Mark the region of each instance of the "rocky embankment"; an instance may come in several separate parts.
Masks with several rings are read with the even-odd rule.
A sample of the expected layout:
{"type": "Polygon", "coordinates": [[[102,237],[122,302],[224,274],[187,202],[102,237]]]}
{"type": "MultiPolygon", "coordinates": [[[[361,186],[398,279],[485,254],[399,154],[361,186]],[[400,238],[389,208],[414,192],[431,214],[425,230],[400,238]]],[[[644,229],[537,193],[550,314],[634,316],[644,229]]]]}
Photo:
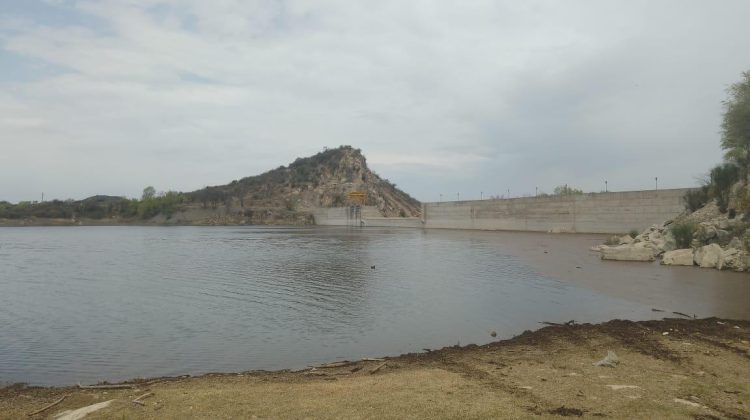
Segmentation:
{"type": "Polygon", "coordinates": [[[750,215],[737,215],[731,219],[727,214],[720,213],[716,204],[712,202],[696,212],[686,214],[658,225],[653,225],[641,233],[633,237],[629,235],[610,238],[606,244],[595,246],[593,250],[601,252],[602,259],[624,261],[653,261],[661,258],[661,264],[667,265],[698,266],[704,268],[713,268],[721,270],[750,271],[750,215]],[[678,242],[675,234],[679,228],[691,236],[678,242]],[[689,242],[689,246],[684,246],[685,242],[689,242]]]}

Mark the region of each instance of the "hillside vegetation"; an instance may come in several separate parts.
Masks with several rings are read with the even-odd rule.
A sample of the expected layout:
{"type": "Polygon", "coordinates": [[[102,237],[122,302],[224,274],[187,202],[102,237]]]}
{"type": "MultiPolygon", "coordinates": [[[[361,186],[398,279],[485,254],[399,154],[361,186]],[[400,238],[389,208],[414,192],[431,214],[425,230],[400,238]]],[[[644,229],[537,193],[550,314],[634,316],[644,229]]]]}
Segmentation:
{"type": "Polygon", "coordinates": [[[299,158],[287,166],[282,166],[262,174],[233,181],[226,185],[210,186],[191,192],[173,192],[156,193],[153,187],[146,187],[140,200],[100,195],[77,201],[22,202],[15,204],[0,201],[0,218],[7,224],[79,223],[83,220],[95,223],[217,224],[312,224],[311,211],[315,208],[348,205],[347,192],[366,192],[365,205],[376,207],[383,216],[396,217],[418,216],[421,206],[419,202],[370,170],[361,151],[348,145],[323,151],[311,157],[299,158]]]}

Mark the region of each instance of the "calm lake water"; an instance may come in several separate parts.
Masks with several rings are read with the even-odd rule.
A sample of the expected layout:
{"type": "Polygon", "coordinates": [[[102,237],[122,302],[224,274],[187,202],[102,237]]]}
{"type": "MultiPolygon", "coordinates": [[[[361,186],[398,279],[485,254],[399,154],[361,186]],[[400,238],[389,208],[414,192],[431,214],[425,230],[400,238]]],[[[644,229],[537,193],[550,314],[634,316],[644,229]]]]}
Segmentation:
{"type": "MultiPolygon", "coordinates": [[[[458,344],[490,342],[492,329],[503,339],[538,326],[540,321],[598,322],[615,318],[641,319],[659,317],[649,305],[563,280],[526,257],[513,255],[513,242],[550,236],[386,229],[222,227],[42,227],[34,228],[0,228],[0,383],[65,384],[223,371],[292,368],[336,360],[399,354],[458,344]]],[[[586,242],[577,244],[585,251],[586,242]]]]}

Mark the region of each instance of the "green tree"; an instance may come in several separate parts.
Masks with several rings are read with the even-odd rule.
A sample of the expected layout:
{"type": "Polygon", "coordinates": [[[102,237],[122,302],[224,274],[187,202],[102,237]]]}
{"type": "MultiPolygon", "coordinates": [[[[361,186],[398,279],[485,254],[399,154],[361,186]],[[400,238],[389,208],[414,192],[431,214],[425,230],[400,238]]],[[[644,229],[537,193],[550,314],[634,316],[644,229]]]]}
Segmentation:
{"type": "Polygon", "coordinates": [[[710,184],[712,189],[713,195],[717,198],[717,202],[719,209],[722,213],[726,212],[729,201],[730,192],[733,184],[739,179],[740,173],[740,168],[733,163],[724,163],[713,168],[710,173],[710,184]]]}
{"type": "Polygon", "coordinates": [[[724,108],[724,113],[721,127],[722,131],[721,146],[725,151],[726,159],[737,164],[740,169],[742,178],[748,182],[750,159],[750,71],[744,71],[742,75],[742,79],[728,88],[728,98],[723,102],[724,108]]]}
{"type": "Polygon", "coordinates": [[[147,200],[152,198],[155,196],[156,192],[155,188],[152,186],[147,186],[143,191],[141,200],[147,200]]]}
{"type": "Polygon", "coordinates": [[[555,195],[578,195],[583,194],[583,191],[574,187],[569,186],[567,184],[563,185],[560,185],[556,187],[555,187],[554,191],[553,191],[555,195]]]}

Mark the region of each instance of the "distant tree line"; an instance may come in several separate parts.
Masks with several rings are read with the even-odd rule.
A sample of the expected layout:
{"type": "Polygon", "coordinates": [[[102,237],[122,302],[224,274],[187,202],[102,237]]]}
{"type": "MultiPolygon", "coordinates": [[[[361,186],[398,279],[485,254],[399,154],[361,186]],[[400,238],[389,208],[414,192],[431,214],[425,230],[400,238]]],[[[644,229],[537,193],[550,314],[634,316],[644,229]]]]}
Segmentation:
{"type": "Polygon", "coordinates": [[[100,219],[116,217],[123,219],[147,219],[161,213],[169,216],[187,201],[185,194],[171,191],[164,193],[156,193],[153,187],[148,187],[144,190],[141,200],[122,197],[105,196],[101,195],[77,201],[71,200],[55,200],[40,202],[23,201],[15,204],[6,201],[0,202],[0,218],[13,219],[19,219],[32,217],[39,218],[70,219],[86,218],[91,219],[100,219]]]}

